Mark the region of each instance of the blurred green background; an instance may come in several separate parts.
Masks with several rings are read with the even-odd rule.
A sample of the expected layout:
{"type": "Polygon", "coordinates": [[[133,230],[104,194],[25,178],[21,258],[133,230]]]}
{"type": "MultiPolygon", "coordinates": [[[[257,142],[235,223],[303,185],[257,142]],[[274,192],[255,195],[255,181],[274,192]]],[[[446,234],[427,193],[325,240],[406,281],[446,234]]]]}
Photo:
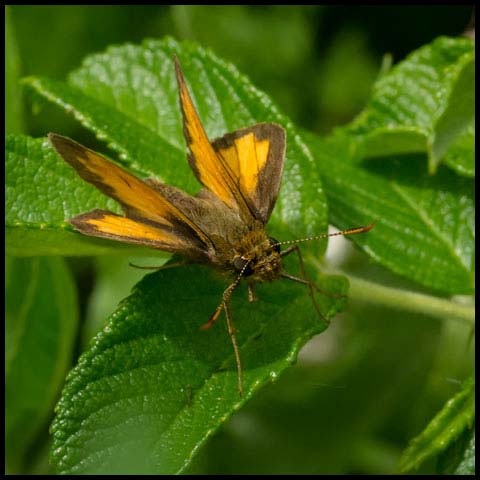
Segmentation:
{"type": "MultiPolygon", "coordinates": [[[[353,7],[331,6],[207,6],[8,6],[11,34],[9,48],[18,48],[20,76],[39,75],[62,79],[89,54],[101,51],[110,45],[172,35],[179,40],[188,39],[210,48],[249,76],[255,85],[269,94],[282,111],[301,127],[323,134],[352,120],[363,108],[374,80],[390,61],[397,62],[415,49],[442,35],[460,36],[470,24],[473,8],[467,5],[449,6],[373,6],[353,7]]],[[[415,315],[375,308],[351,300],[348,311],[337,318],[327,332],[308,344],[298,362],[279,382],[264,389],[216,435],[200,453],[189,470],[193,473],[397,473],[397,460],[409,440],[421,431],[469,372],[474,358],[469,329],[463,325],[415,315]]],[[[80,259],[70,263],[77,275],[84,331],[78,337],[88,337],[142,275],[127,268],[126,261],[107,259],[80,259]]],[[[80,125],[54,106],[44,104],[41,110],[28,98],[23,98],[22,113],[9,129],[40,137],[53,130],[92,146],[96,141],[80,125]]],[[[416,288],[373,265],[344,243],[342,269],[386,283],[416,288]]],[[[48,472],[45,451],[47,424],[44,433],[32,447],[31,471],[48,472]]],[[[433,465],[425,464],[422,472],[433,473],[433,465]]],[[[79,343],[77,354],[84,348],[79,343]]]]}
{"type": "MultiPolygon", "coordinates": [[[[380,71],[383,56],[389,52],[396,63],[413,50],[429,42],[439,35],[460,35],[469,24],[473,7],[465,6],[360,6],[356,7],[322,6],[285,7],[281,6],[42,6],[12,6],[12,19],[17,36],[23,75],[41,75],[62,78],[72,69],[78,66],[85,55],[104,50],[108,45],[129,42],[140,42],[143,38],[171,35],[180,40],[189,39],[214,50],[218,55],[235,64],[261,89],[269,93],[283,111],[299,126],[326,133],[334,126],[348,122],[363,106],[371,85],[380,71]]],[[[64,114],[42,113],[41,117],[27,115],[27,131],[33,135],[44,135],[46,127],[64,127],[64,114]]]]}

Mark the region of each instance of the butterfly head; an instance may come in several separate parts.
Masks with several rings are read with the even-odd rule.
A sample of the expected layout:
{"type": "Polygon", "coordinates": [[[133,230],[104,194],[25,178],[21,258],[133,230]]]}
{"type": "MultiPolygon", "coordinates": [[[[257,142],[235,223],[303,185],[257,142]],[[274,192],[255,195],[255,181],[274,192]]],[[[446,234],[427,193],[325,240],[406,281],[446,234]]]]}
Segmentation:
{"type": "Polygon", "coordinates": [[[283,269],[280,252],[280,247],[275,239],[268,237],[264,230],[250,232],[236,246],[231,264],[235,272],[256,282],[269,282],[278,279],[283,269]]]}

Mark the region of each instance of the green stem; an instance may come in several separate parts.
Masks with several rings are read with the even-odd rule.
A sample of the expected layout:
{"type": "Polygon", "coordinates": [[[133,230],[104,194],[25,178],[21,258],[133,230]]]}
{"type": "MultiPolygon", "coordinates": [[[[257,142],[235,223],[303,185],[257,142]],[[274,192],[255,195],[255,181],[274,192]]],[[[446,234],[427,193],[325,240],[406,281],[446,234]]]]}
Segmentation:
{"type": "Polygon", "coordinates": [[[449,299],[443,299],[429,295],[396,288],[383,286],[360,278],[345,274],[344,272],[337,272],[348,277],[350,284],[349,297],[358,301],[365,302],[397,309],[448,319],[454,319],[473,326],[475,322],[475,310],[474,305],[464,305],[449,299]]]}

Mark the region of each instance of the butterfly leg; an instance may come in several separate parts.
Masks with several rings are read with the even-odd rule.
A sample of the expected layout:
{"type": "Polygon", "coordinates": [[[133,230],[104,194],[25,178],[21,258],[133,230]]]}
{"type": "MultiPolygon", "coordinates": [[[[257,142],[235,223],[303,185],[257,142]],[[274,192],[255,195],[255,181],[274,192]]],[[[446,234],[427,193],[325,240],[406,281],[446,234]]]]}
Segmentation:
{"type": "Polygon", "coordinates": [[[223,293],[222,302],[218,306],[213,314],[207,322],[200,327],[201,330],[206,330],[210,328],[214,325],[218,318],[221,312],[225,307],[225,302],[228,301],[234,289],[238,286],[239,281],[237,277],[236,281],[231,284],[225,289],[223,293]]]}
{"type": "Polygon", "coordinates": [[[218,318],[221,312],[225,307],[225,303],[230,297],[234,289],[238,286],[245,271],[247,267],[249,262],[247,262],[233,283],[228,286],[223,293],[223,300],[217,308],[215,312],[205,324],[200,327],[201,330],[205,330],[211,328],[218,318]]]}
{"type": "Polygon", "coordinates": [[[235,331],[230,313],[229,302],[231,294],[238,284],[237,280],[224,290],[222,301],[208,321],[200,327],[201,330],[205,330],[212,327],[218,318],[222,310],[224,310],[226,315],[228,331],[230,336],[234,351],[237,367],[238,389],[240,397],[243,393],[242,382],[242,370],[239,350],[235,335],[235,331]]]}
{"type": "MultiPolygon", "coordinates": [[[[303,260],[299,246],[295,245],[288,248],[280,253],[281,256],[285,256],[295,251],[296,251],[299,261],[301,271],[303,278],[307,279],[306,271],[305,270],[303,260]]],[[[308,280],[314,289],[321,294],[333,298],[343,298],[347,296],[343,294],[337,294],[325,291],[321,289],[314,283],[308,280]]],[[[296,276],[297,282],[299,279],[296,276]]]]}
{"type": "Polygon", "coordinates": [[[308,286],[309,290],[309,295],[312,301],[312,303],[319,317],[328,322],[327,318],[321,313],[319,308],[316,302],[313,289],[320,290],[313,282],[308,279],[304,265],[302,256],[298,245],[294,245],[281,252],[280,255],[283,256],[287,255],[295,251],[298,257],[301,273],[303,278],[296,277],[285,272],[281,274],[282,277],[308,286]]]}
{"type": "Polygon", "coordinates": [[[253,283],[248,283],[248,298],[249,302],[254,302],[258,300],[258,298],[255,294],[254,290],[254,286],[253,283]]]}
{"type": "Polygon", "coordinates": [[[239,349],[236,340],[235,334],[235,330],[231,318],[229,304],[229,300],[230,296],[226,297],[228,298],[224,298],[224,302],[223,304],[227,320],[228,331],[230,336],[234,351],[237,367],[237,381],[239,396],[242,397],[243,393],[242,369],[241,364],[239,349]]]}

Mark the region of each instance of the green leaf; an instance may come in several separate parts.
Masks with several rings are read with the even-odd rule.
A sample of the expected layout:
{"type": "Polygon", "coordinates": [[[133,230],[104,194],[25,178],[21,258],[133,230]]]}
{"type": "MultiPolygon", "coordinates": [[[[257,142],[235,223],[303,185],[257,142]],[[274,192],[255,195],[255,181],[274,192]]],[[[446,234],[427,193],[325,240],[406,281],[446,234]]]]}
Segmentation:
{"type": "Polygon", "coordinates": [[[375,228],[367,235],[355,236],[351,239],[376,261],[397,273],[437,291],[451,294],[470,293],[474,292],[474,183],[472,179],[461,177],[444,167],[439,168],[437,175],[430,176],[418,155],[399,155],[391,157],[388,162],[359,164],[353,160],[353,139],[340,134],[325,141],[314,135],[303,131],[302,136],[316,156],[317,166],[321,174],[330,207],[331,222],[340,229],[364,223],[376,222],[375,228]]]}
{"type": "MultiPolygon", "coordinates": [[[[474,44],[470,39],[440,37],[431,44],[423,47],[411,54],[377,82],[371,99],[365,110],[349,128],[349,132],[358,136],[359,144],[359,157],[382,157],[401,153],[424,152],[428,153],[428,169],[431,174],[436,172],[441,161],[455,154],[449,150],[454,149],[458,136],[466,134],[467,129],[471,127],[474,116],[475,95],[474,90],[475,57],[474,44]]],[[[446,163],[457,170],[462,168],[451,159],[446,163]]]]}
{"type": "Polygon", "coordinates": [[[5,373],[6,428],[5,433],[7,471],[11,473],[25,473],[25,466],[30,461],[28,451],[42,427],[46,427],[55,399],[64,380],[65,373],[70,364],[73,344],[77,325],[77,303],[75,286],[70,273],[61,259],[47,259],[43,258],[19,259],[7,257],[6,282],[5,373]]]}
{"type": "MultiPolygon", "coordinates": [[[[141,176],[151,175],[194,194],[200,188],[187,164],[173,63],[174,52],[178,55],[186,78],[209,138],[220,136],[227,132],[259,122],[276,122],[285,127],[287,134],[287,150],[281,192],[269,225],[278,239],[291,239],[322,233],[326,228],[326,202],[311,154],[288,119],[279,113],[268,97],[259,91],[231,65],[222,61],[209,52],[189,43],[178,44],[171,39],[161,41],[147,41],[142,46],[130,45],[109,48],[106,53],[87,57],[82,67],[70,75],[68,84],[42,78],[29,78],[25,82],[38,93],[56,103],[74,116],[119,154],[121,162],[141,176]]],[[[68,215],[90,210],[93,206],[103,208],[90,190],[75,184],[75,189],[53,186],[43,177],[39,182],[55,189],[58,200],[53,206],[56,210],[59,202],[75,202],[75,208],[68,207],[68,215]],[[81,195],[71,198],[78,188],[81,195]]],[[[50,224],[64,218],[62,208],[54,217],[43,220],[50,224]]],[[[24,172],[20,166],[17,174],[31,178],[35,170],[24,172]]],[[[311,247],[320,252],[326,247],[323,242],[311,247]]],[[[25,181],[23,188],[30,188],[30,182],[25,181]]],[[[22,204],[19,210],[29,207],[22,204]]]]}
{"type": "Polygon", "coordinates": [[[463,457],[454,472],[457,475],[475,475],[475,433],[474,429],[471,433],[469,441],[466,447],[463,452],[463,457]]]}
{"type": "Polygon", "coordinates": [[[449,445],[439,456],[437,463],[437,473],[442,474],[448,474],[475,475],[475,430],[473,429],[465,429],[456,440],[449,444],[449,445]]]}
{"type": "MultiPolygon", "coordinates": [[[[111,317],[102,332],[97,335],[68,378],[52,429],[54,437],[52,459],[61,473],[111,473],[162,474],[182,472],[198,449],[214,431],[248,400],[264,384],[277,378],[281,372],[295,361],[299,349],[311,336],[325,329],[326,325],[315,313],[304,286],[290,282],[277,282],[260,285],[257,292],[260,299],[256,304],[249,304],[245,285],[240,286],[233,296],[231,308],[243,365],[244,396],[240,399],[237,389],[237,374],[232,347],[223,316],[209,331],[199,331],[199,326],[206,322],[218,304],[226,282],[205,267],[192,266],[183,268],[160,271],[145,277],[111,317]]],[[[318,295],[317,300],[325,318],[334,315],[345,301],[318,295]]],[[[328,291],[346,291],[346,285],[343,277],[323,277],[319,282],[320,287],[328,291]]]]}
{"type": "Polygon", "coordinates": [[[15,133],[20,132],[24,129],[23,122],[23,107],[20,87],[19,82],[21,68],[15,32],[11,16],[11,11],[9,6],[5,6],[5,133],[15,133]]]}
{"type": "Polygon", "coordinates": [[[445,164],[452,168],[459,174],[470,177],[475,177],[475,126],[473,120],[469,127],[461,134],[457,136],[456,140],[452,143],[447,151],[443,160],[445,164]]]}
{"type": "Polygon", "coordinates": [[[427,459],[436,455],[443,451],[456,440],[467,429],[471,428],[474,422],[475,410],[475,385],[474,378],[471,377],[464,382],[461,390],[453,397],[449,400],[443,408],[429,424],[421,434],[412,440],[402,456],[400,463],[400,469],[405,472],[416,469],[427,459]]]}

